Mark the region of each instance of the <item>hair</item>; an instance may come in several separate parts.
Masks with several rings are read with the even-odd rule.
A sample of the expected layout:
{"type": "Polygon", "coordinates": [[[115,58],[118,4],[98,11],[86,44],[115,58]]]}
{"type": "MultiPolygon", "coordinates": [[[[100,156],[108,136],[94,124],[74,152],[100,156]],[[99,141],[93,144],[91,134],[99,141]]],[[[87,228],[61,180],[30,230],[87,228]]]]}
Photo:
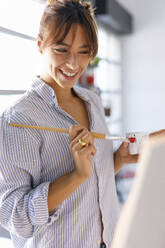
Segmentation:
{"type": "Polygon", "coordinates": [[[87,36],[89,48],[89,54],[91,59],[94,59],[97,53],[98,49],[97,26],[94,16],[94,11],[91,6],[90,2],[78,0],[49,0],[41,19],[39,32],[39,36],[43,43],[43,47],[50,46],[55,43],[62,42],[65,38],[71,28],[72,24],[80,24],[84,29],[87,36]]]}

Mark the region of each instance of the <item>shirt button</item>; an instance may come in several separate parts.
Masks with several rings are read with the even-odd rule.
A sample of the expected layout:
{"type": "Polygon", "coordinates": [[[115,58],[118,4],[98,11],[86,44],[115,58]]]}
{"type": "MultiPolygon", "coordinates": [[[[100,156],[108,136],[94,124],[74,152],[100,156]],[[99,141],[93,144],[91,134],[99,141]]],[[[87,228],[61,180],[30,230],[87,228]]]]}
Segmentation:
{"type": "Polygon", "coordinates": [[[106,248],[106,244],[103,242],[100,244],[100,248],[106,248]]]}

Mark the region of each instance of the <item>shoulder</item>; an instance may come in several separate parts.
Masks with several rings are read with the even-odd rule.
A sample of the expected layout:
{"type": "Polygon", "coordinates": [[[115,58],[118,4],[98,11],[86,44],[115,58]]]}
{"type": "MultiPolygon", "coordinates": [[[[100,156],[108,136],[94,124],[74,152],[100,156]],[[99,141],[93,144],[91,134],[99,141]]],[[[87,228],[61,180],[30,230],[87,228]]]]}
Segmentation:
{"type": "Polygon", "coordinates": [[[4,121],[8,122],[13,122],[18,123],[16,122],[21,122],[21,124],[27,123],[28,119],[29,120],[31,115],[30,114],[32,110],[33,102],[32,98],[33,98],[32,94],[31,93],[27,91],[27,92],[11,105],[5,109],[0,118],[4,121]]]}
{"type": "Polygon", "coordinates": [[[12,125],[13,124],[25,125],[36,126],[36,122],[32,115],[30,113],[32,109],[32,105],[28,96],[24,95],[11,106],[4,111],[0,117],[1,121],[0,130],[0,134],[4,136],[9,137],[10,135],[10,139],[18,139],[18,137],[23,137],[19,139],[22,140],[26,141],[30,139],[34,141],[35,141],[36,144],[41,143],[42,139],[39,130],[24,128],[18,128],[12,125]]]}

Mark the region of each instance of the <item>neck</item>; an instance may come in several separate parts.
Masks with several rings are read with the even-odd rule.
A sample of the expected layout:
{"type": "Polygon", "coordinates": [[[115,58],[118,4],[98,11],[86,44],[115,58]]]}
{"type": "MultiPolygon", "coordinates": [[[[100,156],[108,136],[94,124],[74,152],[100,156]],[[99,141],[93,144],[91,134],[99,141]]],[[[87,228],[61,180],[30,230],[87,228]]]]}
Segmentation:
{"type": "Polygon", "coordinates": [[[46,83],[54,90],[58,103],[62,103],[71,101],[76,95],[75,96],[74,92],[72,88],[63,88],[56,83],[53,79],[51,80],[49,80],[42,75],[40,77],[41,81],[42,80],[46,83]]]}
{"type": "Polygon", "coordinates": [[[73,93],[73,90],[70,88],[68,88],[66,89],[59,86],[57,87],[52,87],[54,90],[55,94],[57,98],[57,100],[59,104],[62,103],[66,102],[70,102],[75,96],[73,93]]]}

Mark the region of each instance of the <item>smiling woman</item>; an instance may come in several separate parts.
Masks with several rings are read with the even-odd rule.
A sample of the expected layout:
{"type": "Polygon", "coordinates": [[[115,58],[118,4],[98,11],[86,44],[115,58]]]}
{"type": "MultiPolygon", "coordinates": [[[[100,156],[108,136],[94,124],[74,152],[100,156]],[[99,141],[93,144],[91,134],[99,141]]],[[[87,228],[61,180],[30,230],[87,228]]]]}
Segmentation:
{"type": "Polygon", "coordinates": [[[41,73],[40,78],[47,82],[57,93],[59,86],[63,88],[63,90],[67,88],[73,87],[79,78],[86,68],[88,64],[90,59],[90,55],[88,42],[86,33],[80,24],[72,24],[71,28],[65,37],[62,42],[58,41],[54,42],[54,44],[49,46],[45,48],[42,47],[42,40],[39,46],[40,51],[42,54],[44,62],[43,70],[41,73]],[[52,78],[56,83],[55,85],[52,80],[52,78]]]}
{"type": "MultiPolygon", "coordinates": [[[[87,1],[73,0],[60,1],[60,0],[46,6],[41,21],[37,43],[42,62],[42,68],[39,76],[35,77],[29,90],[14,104],[2,114],[2,124],[0,130],[0,224],[9,231],[15,248],[71,248],[87,248],[110,247],[118,215],[119,209],[115,185],[112,141],[95,140],[91,132],[96,131],[109,134],[105,121],[103,108],[99,96],[88,90],[76,86],[77,81],[89,63],[96,55],[98,47],[97,36],[97,29],[91,5],[87,1]],[[19,124],[37,126],[44,126],[69,129],[69,135],[57,132],[53,133],[39,130],[11,126],[8,122],[19,124]]],[[[116,161],[121,162],[120,157],[116,156],[116,161]]]]}

